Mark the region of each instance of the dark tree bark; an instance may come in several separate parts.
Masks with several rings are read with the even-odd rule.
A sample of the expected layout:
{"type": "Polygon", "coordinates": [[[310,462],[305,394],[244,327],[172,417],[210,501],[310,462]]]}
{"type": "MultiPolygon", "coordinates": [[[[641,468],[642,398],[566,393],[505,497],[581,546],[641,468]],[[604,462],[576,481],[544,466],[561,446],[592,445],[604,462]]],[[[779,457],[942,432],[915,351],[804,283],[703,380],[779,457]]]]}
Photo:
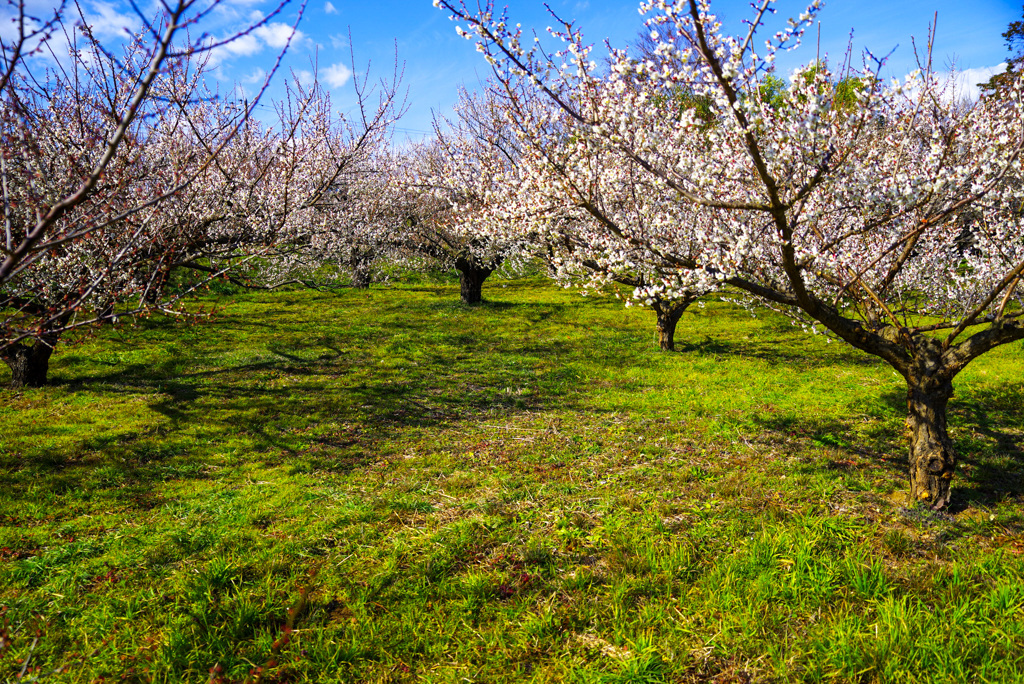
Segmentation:
{"type": "Polygon", "coordinates": [[[23,343],[18,343],[8,346],[0,351],[0,355],[11,370],[12,374],[11,387],[43,387],[47,382],[48,364],[57,340],[53,339],[47,343],[37,340],[29,344],[23,343]]]}
{"type": "Polygon", "coordinates": [[[466,304],[476,304],[482,302],[482,287],[485,280],[494,272],[494,268],[481,266],[480,264],[464,259],[458,259],[455,265],[460,274],[460,289],[461,301],[466,304]]]}
{"type": "Polygon", "coordinates": [[[920,336],[914,340],[914,353],[906,375],[908,412],[907,423],[910,441],[909,472],[912,499],[937,510],[947,506],[950,496],[950,485],[956,466],[956,457],[947,427],[947,404],[953,393],[952,380],[956,373],[944,357],[942,343],[932,338],[920,336]]]}
{"type": "Polygon", "coordinates": [[[359,289],[368,289],[372,282],[372,275],[369,269],[364,268],[360,269],[354,269],[351,275],[350,284],[352,288],[359,289]]]}
{"type": "Polygon", "coordinates": [[[350,272],[350,286],[355,289],[368,289],[372,282],[373,275],[372,271],[373,253],[372,251],[363,246],[353,246],[350,254],[348,258],[348,268],[350,272]]]}
{"type": "Polygon", "coordinates": [[[946,419],[947,402],[953,393],[952,382],[927,378],[912,381],[908,389],[908,414],[907,423],[910,435],[909,471],[912,499],[937,510],[947,506],[950,496],[950,485],[956,465],[956,457],[951,440],[948,435],[946,419]]]}
{"type": "Polygon", "coordinates": [[[680,300],[668,301],[656,300],[652,307],[656,314],[659,345],[662,350],[669,351],[675,351],[674,337],[677,323],[693,299],[680,300]]]}
{"type": "MultiPolygon", "coordinates": [[[[677,298],[666,300],[655,294],[651,307],[656,314],[657,330],[660,349],[667,351],[675,351],[674,337],[677,324],[683,314],[690,304],[697,300],[700,296],[685,289],[677,298]]],[[[604,266],[593,260],[583,260],[582,265],[594,271],[608,275],[616,282],[635,288],[645,288],[652,283],[642,274],[635,274],[609,273],[604,266]]]]}

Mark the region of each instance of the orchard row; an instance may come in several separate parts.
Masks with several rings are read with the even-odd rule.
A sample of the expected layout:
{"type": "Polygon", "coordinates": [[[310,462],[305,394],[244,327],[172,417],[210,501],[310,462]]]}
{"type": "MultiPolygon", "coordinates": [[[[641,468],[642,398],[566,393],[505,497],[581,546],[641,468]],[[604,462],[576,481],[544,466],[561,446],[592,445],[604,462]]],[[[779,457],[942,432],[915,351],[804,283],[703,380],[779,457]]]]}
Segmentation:
{"type": "Polygon", "coordinates": [[[461,271],[463,300],[479,302],[483,281],[504,262],[544,260],[554,277],[596,288],[624,284],[628,302],[656,310],[662,346],[671,350],[676,321],[691,301],[725,289],[747,307],[767,306],[889,363],[907,382],[911,496],[936,509],[948,504],[956,457],[945,422],[955,376],[972,360],[997,346],[1024,339],[1024,233],[1022,229],[1024,102],[1020,79],[1006,78],[977,103],[958,102],[922,54],[922,69],[895,83],[880,78],[882,63],[867,56],[857,69],[812,61],[785,83],[772,72],[776,53],[794,46],[817,15],[818,3],[764,42],[771,1],[758,2],[746,35],[725,36],[707,1],[683,0],[644,3],[643,41],[600,58],[572,22],[557,22],[544,41],[532,38],[506,16],[451,0],[438,0],[493,68],[493,78],[477,93],[464,92],[451,119],[437,118],[434,137],[420,144],[394,145],[391,131],[402,111],[400,77],[358,80],[359,112],[352,120],[338,114],[324,88],[293,81],[272,123],[254,120],[251,104],[225,102],[209,90],[204,50],[177,44],[194,8],[184,2],[125,47],[117,59],[78,27],[83,44],[41,78],[25,59],[9,60],[3,83],[5,259],[0,266],[3,355],[19,384],[42,385],[53,346],[70,330],[155,311],[179,313],[181,298],[213,277],[249,286],[318,285],[339,279],[366,286],[376,262],[429,263],[461,271]]]}

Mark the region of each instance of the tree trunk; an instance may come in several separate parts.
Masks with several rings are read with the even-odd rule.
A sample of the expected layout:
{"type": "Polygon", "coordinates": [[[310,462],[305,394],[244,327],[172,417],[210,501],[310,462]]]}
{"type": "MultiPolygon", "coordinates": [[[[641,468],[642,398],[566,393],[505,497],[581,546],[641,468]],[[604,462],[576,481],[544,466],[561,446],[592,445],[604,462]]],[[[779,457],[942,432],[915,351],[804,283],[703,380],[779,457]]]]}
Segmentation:
{"type": "Polygon", "coordinates": [[[460,262],[455,265],[460,274],[460,292],[462,302],[466,304],[475,304],[482,302],[482,286],[485,280],[492,274],[494,269],[470,265],[464,262],[460,262]]]}
{"type": "Polygon", "coordinates": [[[367,289],[370,287],[372,280],[372,275],[369,269],[355,269],[352,271],[350,283],[351,287],[357,289],[367,289]]]}
{"type": "Polygon", "coordinates": [[[116,321],[116,316],[114,316],[114,303],[111,300],[102,306],[102,308],[98,309],[96,315],[100,326],[112,323],[116,321]]]}
{"type": "Polygon", "coordinates": [[[675,351],[674,336],[677,324],[683,313],[689,305],[691,301],[676,301],[668,302],[659,300],[654,303],[653,308],[657,316],[657,329],[660,348],[666,351],[675,351]]]}
{"type": "Polygon", "coordinates": [[[12,374],[11,387],[42,387],[47,383],[48,363],[53,351],[54,338],[49,345],[37,340],[29,344],[17,343],[6,348],[0,353],[5,363],[10,367],[12,374]]]}
{"type": "Polygon", "coordinates": [[[937,354],[928,352],[921,347],[938,347],[938,342],[930,339],[928,343],[918,346],[919,353],[907,377],[908,387],[908,414],[907,423],[910,435],[909,473],[912,499],[927,505],[934,510],[939,510],[949,503],[951,482],[956,464],[956,457],[947,428],[946,414],[948,401],[953,395],[952,374],[942,367],[937,354]]]}
{"type": "Polygon", "coordinates": [[[350,272],[350,286],[355,289],[368,289],[372,281],[372,275],[373,252],[362,246],[353,246],[348,258],[348,268],[350,272]]]}

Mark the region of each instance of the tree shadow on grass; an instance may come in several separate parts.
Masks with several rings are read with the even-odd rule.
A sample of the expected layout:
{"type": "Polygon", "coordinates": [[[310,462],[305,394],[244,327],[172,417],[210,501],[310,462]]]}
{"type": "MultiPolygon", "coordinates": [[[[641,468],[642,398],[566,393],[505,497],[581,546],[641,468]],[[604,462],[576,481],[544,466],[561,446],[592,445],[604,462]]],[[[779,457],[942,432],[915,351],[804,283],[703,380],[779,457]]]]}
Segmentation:
{"type": "MultiPolygon", "coordinates": [[[[866,367],[886,366],[884,362],[870,355],[848,348],[830,349],[828,354],[808,353],[806,349],[795,347],[791,340],[766,337],[751,338],[737,341],[705,335],[703,341],[676,337],[676,352],[697,354],[705,356],[724,357],[732,356],[760,359],[773,365],[788,364],[804,369],[844,365],[866,367]]],[[[792,337],[796,339],[804,333],[793,333],[792,337]]]]}
{"type": "Polygon", "coordinates": [[[295,355],[283,353],[278,360],[175,375],[172,379],[153,377],[145,367],[129,367],[107,377],[93,379],[96,384],[114,391],[131,393],[152,392],[163,397],[149,406],[176,422],[209,419],[211,415],[191,415],[198,404],[214,402],[218,412],[254,415],[257,423],[272,424],[275,417],[302,417],[308,419],[359,422],[378,432],[407,427],[429,427],[467,420],[479,414],[501,410],[540,410],[561,397],[550,396],[550,388],[529,394],[518,402],[510,398],[505,390],[510,384],[531,382],[535,377],[531,369],[497,368],[484,371],[451,359],[431,359],[410,363],[399,361],[397,366],[347,376],[346,365],[337,363],[341,355],[326,359],[307,360],[295,355]]]}
{"type": "Polygon", "coordinates": [[[959,461],[957,478],[954,482],[954,498],[951,504],[952,512],[957,512],[971,505],[991,506],[1007,498],[1019,499],[1024,497],[1024,385],[1010,383],[1002,385],[967,391],[957,395],[951,403],[949,422],[956,437],[955,444],[959,461]]]}
{"type": "MultiPolygon", "coordinates": [[[[27,440],[20,445],[18,468],[29,468],[61,490],[106,488],[96,469],[113,467],[117,472],[109,486],[144,490],[147,482],[170,479],[207,478],[206,460],[221,461],[223,453],[235,453],[234,459],[285,465],[300,461],[316,470],[348,471],[387,456],[406,431],[428,428],[445,429],[483,418],[574,406],[572,383],[564,366],[556,365],[540,370],[530,363],[509,363],[506,352],[475,355],[471,346],[458,359],[436,348],[418,349],[414,360],[369,354],[365,349],[347,353],[339,346],[316,343],[290,345],[284,342],[259,350],[259,360],[227,366],[202,368],[203,361],[171,348],[160,364],[134,364],[80,381],[56,380],[55,387],[73,390],[80,397],[96,396],[99,404],[112,395],[143,396],[151,410],[166,418],[154,426],[152,420],[110,428],[100,436],[90,426],[89,414],[69,415],[82,435],[64,440],[61,454],[45,446],[66,427],[56,424],[34,426],[36,448],[27,440]]],[[[547,345],[531,344],[532,351],[571,355],[571,346],[554,340],[547,345]]]]}
{"type": "MultiPolygon", "coordinates": [[[[959,462],[953,485],[952,500],[946,512],[956,515],[970,508],[989,507],[1008,498],[1024,499],[1024,421],[1022,415],[1024,404],[1024,385],[1008,383],[997,387],[958,393],[949,405],[948,422],[959,462]]],[[[777,440],[796,439],[811,449],[815,446],[828,448],[835,456],[828,455],[809,467],[816,469],[824,468],[850,474],[881,467],[904,479],[907,473],[907,447],[903,441],[902,431],[894,432],[894,418],[901,427],[906,413],[906,395],[901,391],[882,392],[874,399],[891,418],[881,421],[877,431],[869,432],[867,441],[858,442],[851,423],[810,415],[802,417],[765,415],[754,419],[762,431],[777,440]]],[[[1024,517],[1010,524],[1024,533],[1024,517]]]]}
{"type": "MultiPolygon", "coordinates": [[[[958,513],[972,506],[989,506],[1008,497],[1024,497],[1024,384],[1007,383],[998,387],[957,392],[950,404],[948,419],[959,461],[949,512],[958,513]]],[[[822,467],[847,472],[865,468],[882,467],[904,478],[907,472],[907,448],[902,439],[902,430],[893,431],[892,418],[899,420],[900,427],[906,415],[906,396],[903,390],[892,390],[868,399],[890,419],[863,444],[853,437],[852,423],[813,415],[779,417],[768,414],[753,419],[764,432],[778,437],[803,439],[807,444],[833,448],[838,457],[823,460],[822,467]]],[[[785,339],[775,340],[768,336],[738,341],[707,336],[702,341],[688,340],[676,343],[679,351],[707,356],[758,358],[773,364],[794,364],[805,369],[846,365],[887,367],[881,360],[848,348],[833,350],[827,355],[812,355],[801,349],[789,349],[785,339]]]]}
{"type": "Polygon", "coordinates": [[[754,422],[759,428],[763,440],[779,444],[794,445],[809,455],[818,452],[813,461],[808,461],[805,467],[811,471],[826,470],[846,475],[882,470],[902,476],[906,474],[906,452],[897,442],[899,435],[894,433],[887,425],[880,423],[876,429],[864,431],[862,425],[860,431],[855,434],[852,421],[846,421],[809,414],[802,417],[765,415],[754,417],[754,422]]]}

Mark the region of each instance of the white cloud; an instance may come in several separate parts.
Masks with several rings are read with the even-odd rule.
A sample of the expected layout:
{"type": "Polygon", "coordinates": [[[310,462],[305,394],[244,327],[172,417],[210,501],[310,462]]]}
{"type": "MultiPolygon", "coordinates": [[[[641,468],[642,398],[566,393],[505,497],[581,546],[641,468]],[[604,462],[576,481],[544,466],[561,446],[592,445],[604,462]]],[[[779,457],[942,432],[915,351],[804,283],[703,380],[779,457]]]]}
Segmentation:
{"type": "MultiPolygon", "coordinates": [[[[216,68],[224,63],[234,57],[249,57],[259,52],[263,47],[259,40],[254,36],[250,34],[234,39],[227,43],[212,49],[209,54],[209,67],[216,68]]],[[[211,38],[208,42],[212,43],[217,41],[211,38]]]]}
{"type": "Polygon", "coordinates": [[[329,1],[325,3],[324,9],[326,13],[330,15],[339,13],[336,7],[329,1]]]}
{"type": "Polygon", "coordinates": [[[255,29],[254,34],[271,47],[277,49],[284,48],[290,37],[293,42],[297,43],[305,38],[304,34],[298,30],[294,30],[294,37],[292,37],[293,30],[291,26],[278,22],[273,22],[255,29]]]}
{"type": "Polygon", "coordinates": [[[262,50],[263,46],[255,35],[250,34],[239,37],[223,45],[222,49],[229,54],[239,56],[250,56],[255,54],[262,50]]]}
{"type": "MultiPolygon", "coordinates": [[[[262,17],[262,12],[250,10],[249,7],[256,4],[261,4],[265,0],[223,0],[220,2],[212,3],[213,15],[217,18],[213,21],[219,25],[240,25],[244,22],[247,24],[251,23],[245,16],[255,13],[262,17]]],[[[161,9],[159,2],[149,1],[154,13],[161,9]]]]}
{"type": "Polygon", "coordinates": [[[333,49],[344,49],[348,47],[349,43],[348,36],[341,34],[333,34],[329,36],[333,49]]]}
{"type": "MultiPolygon", "coordinates": [[[[124,12],[116,4],[102,0],[91,2],[80,0],[81,16],[75,3],[67,3],[71,6],[63,8],[64,30],[57,30],[49,34],[49,40],[44,42],[39,34],[23,46],[22,54],[49,61],[54,60],[63,63],[67,58],[71,46],[70,39],[77,39],[78,48],[87,50],[78,24],[83,22],[91,28],[93,35],[103,43],[107,50],[117,54],[116,46],[133,34],[140,32],[143,25],[141,19],[132,11],[124,12]]],[[[47,0],[27,0],[23,6],[26,12],[24,29],[27,35],[43,28],[38,20],[47,21],[54,17],[54,11],[60,3],[47,0]]],[[[20,37],[18,3],[8,2],[0,6],[0,39],[12,42],[20,37]]],[[[96,59],[86,56],[94,63],[96,59]]]]}
{"type": "Polygon", "coordinates": [[[338,63],[327,68],[324,72],[324,76],[327,83],[334,88],[341,88],[348,82],[352,75],[352,70],[343,63],[338,63]]]}
{"type": "Polygon", "coordinates": [[[101,39],[124,38],[128,32],[134,33],[141,29],[141,22],[138,16],[134,14],[122,14],[112,3],[102,2],[96,2],[86,7],[85,14],[86,22],[91,26],[95,35],[101,39]]]}
{"type": "MultiPolygon", "coordinates": [[[[275,50],[282,50],[288,43],[290,36],[293,46],[309,39],[302,32],[297,30],[292,34],[292,27],[286,24],[273,22],[265,26],[261,26],[249,33],[238,37],[223,45],[211,50],[210,67],[216,67],[234,57],[250,57],[262,51],[268,46],[275,50]]],[[[259,20],[258,12],[249,18],[255,21],[259,20]]],[[[211,43],[216,41],[209,39],[211,43]]]]}
{"type": "Polygon", "coordinates": [[[296,70],[294,73],[300,84],[307,87],[312,85],[315,79],[315,76],[313,72],[309,70],[296,70]]]}
{"type": "MultiPolygon", "coordinates": [[[[945,72],[936,72],[934,75],[940,88],[938,97],[947,102],[961,102],[965,101],[976,102],[981,94],[980,84],[987,83],[992,76],[1004,72],[1007,66],[1005,62],[995,66],[966,69],[961,71],[945,72]]],[[[910,92],[911,96],[916,96],[918,89],[914,88],[910,92]]]]}

